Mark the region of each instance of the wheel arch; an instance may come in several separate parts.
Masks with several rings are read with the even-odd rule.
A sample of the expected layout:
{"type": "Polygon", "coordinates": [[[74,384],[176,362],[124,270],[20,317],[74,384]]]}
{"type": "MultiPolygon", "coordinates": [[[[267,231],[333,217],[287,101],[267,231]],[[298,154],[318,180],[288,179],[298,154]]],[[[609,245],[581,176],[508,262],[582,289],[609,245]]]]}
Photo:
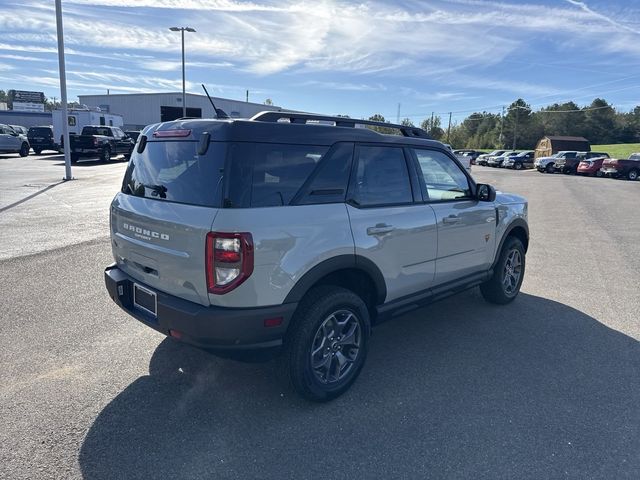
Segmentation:
{"type": "Polygon", "coordinates": [[[503,234],[496,252],[496,258],[494,261],[494,266],[498,260],[504,244],[507,238],[512,237],[518,238],[523,244],[526,254],[529,244],[529,229],[525,220],[521,218],[517,218],[510,223],[503,234]]]}
{"type": "Polygon", "coordinates": [[[379,269],[370,259],[357,255],[341,255],[323,261],[310,269],[298,280],[286,297],[283,303],[289,303],[300,302],[309,290],[318,285],[334,284],[349,289],[360,295],[367,304],[371,307],[384,303],[387,291],[383,275],[379,269]]]}

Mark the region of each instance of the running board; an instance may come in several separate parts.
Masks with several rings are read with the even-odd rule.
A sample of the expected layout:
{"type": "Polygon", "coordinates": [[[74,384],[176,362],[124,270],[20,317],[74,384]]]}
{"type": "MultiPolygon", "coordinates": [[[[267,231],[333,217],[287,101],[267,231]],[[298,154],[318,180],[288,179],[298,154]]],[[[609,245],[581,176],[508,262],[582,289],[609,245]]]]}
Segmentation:
{"type": "Polygon", "coordinates": [[[491,269],[484,272],[481,272],[456,280],[413,294],[395,300],[376,307],[376,323],[384,321],[440,300],[482,284],[490,278],[493,274],[493,270],[491,269]]]}

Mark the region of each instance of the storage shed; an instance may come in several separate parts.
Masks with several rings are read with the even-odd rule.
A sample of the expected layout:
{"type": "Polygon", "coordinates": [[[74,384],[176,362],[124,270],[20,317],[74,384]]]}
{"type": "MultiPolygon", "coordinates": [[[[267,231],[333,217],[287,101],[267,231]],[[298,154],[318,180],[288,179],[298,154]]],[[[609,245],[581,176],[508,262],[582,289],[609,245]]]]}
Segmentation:
{"type": "Polygon", "coordinates": [[[561,136],[546,136],[538,141],[535,151],[535,158],[549,156],[560,151],[585,151],[587,152],[591,150],[590,143],[585,137],[561,136]]]}

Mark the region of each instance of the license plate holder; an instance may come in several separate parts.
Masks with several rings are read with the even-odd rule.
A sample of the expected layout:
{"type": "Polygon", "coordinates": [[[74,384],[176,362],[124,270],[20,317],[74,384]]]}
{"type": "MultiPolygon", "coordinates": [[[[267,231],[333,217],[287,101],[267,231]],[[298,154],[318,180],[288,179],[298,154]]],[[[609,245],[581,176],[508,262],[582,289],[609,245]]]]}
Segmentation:
{"type": "Polygon", "coordinates": [[[157,295],[158,294],[139,284],[135,283],[133,285],[133,303],[135,307],[153,316],[154,318],[157,317],[157,295]]]}

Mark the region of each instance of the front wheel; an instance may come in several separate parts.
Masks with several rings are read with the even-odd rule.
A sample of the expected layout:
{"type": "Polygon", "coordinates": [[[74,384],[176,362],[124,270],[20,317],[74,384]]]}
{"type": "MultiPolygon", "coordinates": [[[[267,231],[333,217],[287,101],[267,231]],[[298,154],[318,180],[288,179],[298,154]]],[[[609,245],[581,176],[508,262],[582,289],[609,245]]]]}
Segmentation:
{"type": "Polygon", "coordinates": [[[25,142],[26,143],[22,143],[19,153],[20,157],[24,157],[28,156],[29,150],[30,149],[29,145],[25,142]]]}
{"type": "Polygon", "coordinates": [[[346,392],[355,381],[364,365],[367,353],[370,330],[370,323],[368,310],[362,299],[350,290],[332,286],[322,286],[314,289],[307,294],[300,304],[293,319],[291,330],[285,341],[285,349],[282,360],[285,373],[297,392],[302,396],[312,401],[323,402],[331,400],[346,392]]]}
{"type": "Polygon", "coordinates": [[[521,170],[523,167],[522,163],[517,162],[515,163],[513,168],[516,170],[521,170]]]}
{"type": "Polygon", "coordinates": [[[36,155],[40,155],[42,153],[42,149],[36,148],[34,148],[34,152],[36,155]]]}
{"type": "Polygon", "coordinates": [[[524,277],[525,269],[525,252],[523,244],[518,238],[510,236],[506,240],[500,253],[500,256],[494,270],[492,277],[480,286],[481,293],[486,301],[497,304],[506,304],[514,300],[518,294],[524,277]]]}
{"type": "Polygon", "coordinates": [[[552,162],[545,167],[545,171],[548,173],[554,173],[555,171],[555,166],[552,162]]]}

